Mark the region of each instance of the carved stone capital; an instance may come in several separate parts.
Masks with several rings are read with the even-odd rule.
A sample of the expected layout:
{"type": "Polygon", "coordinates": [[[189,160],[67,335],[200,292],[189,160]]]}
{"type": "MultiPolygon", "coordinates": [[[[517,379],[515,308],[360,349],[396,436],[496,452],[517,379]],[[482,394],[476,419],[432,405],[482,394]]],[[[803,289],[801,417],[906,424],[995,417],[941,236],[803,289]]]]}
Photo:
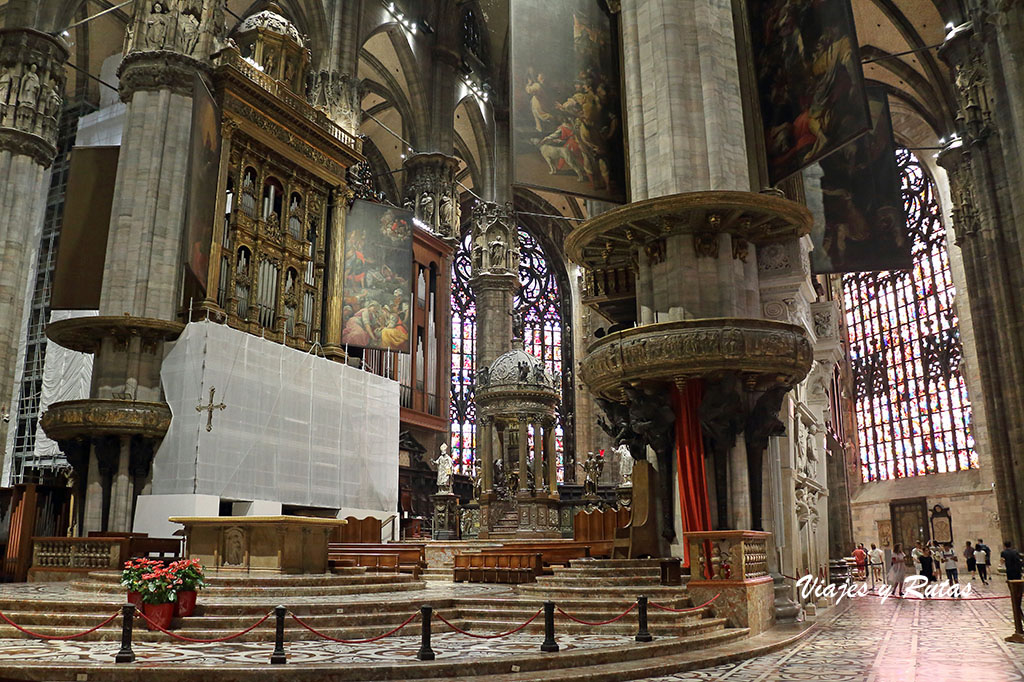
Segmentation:
{"type": "Polygon", "coordinates": [[[459,163],[457,158],[438,153],[414,154],[405,160],[404,166],[406,178],[403,201],[406,207],[414,211],[417,220],[433,232],[448,240],[459,240],[461,233],[461,207],[455,177],[459,163]]]}
{"type": "Polygon", "coordinates": [[[6,133],[0,137],[0,148],[16,153],[30,156],[45,167],[49,166],[55,154],[57,123],[60,116],[66,79],[64,67],[69,55],[67,48],[60,39],[31,29],[2,29],[0,33],[0,132],[6,133]]]}
{"type": "Polygon", "coordinates": [[[518,234],[511,203],[501,204],[480,201],[474,206],[472,216],[472,239],[471,252],[473,279],[485,274],[496,275],[512,275],[517,283],[520,253],[518,234]]]}
{"type": "Polygon", "coordinates": [[[126,34],[125,53],[129,55],[150,52],[173,52],[200,60],[204,60],[224,46],[226,37],[225,0],[135,0],[133,19],[126,34]]]}
{"type": "Polygon", "coordinates": [[[48,436],[56,441],[69,440],[78,437],[92,437],[110,435],[140,435],[149,437],[162,438],[169,427],[171,416],[169,407],[164,403],[156,403],[120,400],[87,399],[53,403],[41,417],[41,425],[48,436]]]}
{"type": "Polygon", "coordinates": [[[136,91],[141,90],[151,91],[168,89],[176,94],[191,96],[193,92],[194,77],[198,72],[207,80],[209,68],[206,64],[186,55],[170,51],[160,50],[129,53],[120,64],[118,71],[120,82],[119,94],[122,101],[128,102],[136,91]]]}
{"type": "Polygon", "coordinates": [[[964,248],[981,229],[981,221],[977,208],[975,197],[972,154],[969,149],[965,147],[962,140],[956,139],[940,152],[937,163],[947,171],[949,180],[951,199],[951,215],[956,244],[964,248]]]}
{"type": "Polygon", "coordinates": [[[309,76],[306,94],[309,104],[325,113],[330,119],[353,135],[358,137],[362,116],[361,102],[364,90],[362,81],[354,76],[336,71],[323,70],[309,76]]]}

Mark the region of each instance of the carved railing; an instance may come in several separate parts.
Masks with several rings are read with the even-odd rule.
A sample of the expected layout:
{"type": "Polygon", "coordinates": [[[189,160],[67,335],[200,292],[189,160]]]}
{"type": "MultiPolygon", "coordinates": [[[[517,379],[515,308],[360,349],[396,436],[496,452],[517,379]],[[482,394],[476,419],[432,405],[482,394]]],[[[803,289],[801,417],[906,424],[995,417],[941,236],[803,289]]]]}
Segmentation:
{"type": "Polygon", "coordinates": [[[720,580],[741,581],[762,578],[768,575],[767,558],[768,541],[772,533],[758,531],[735,530],[731,531],[717,531],[695,532],[685,534],[689,552],[692,580],[720,580]]]}
{"type": "Polygon", "coordinates": [[[32,569],[70,569],[119,570],[127,559],[130,542],[128,538],[79,538],[57,537],[35,537],[33,541],[32,569]]]}
{"type": "Polygon", "coordinates": [[[275,96],[302,116],[322,128],[340,142],[353,149],[357,149],[357,141],[354,136],[332,120],[324,113],[312,106],[302,97],[294,93],[283,83],[270,76],[245,59],[235,50],[226,50],[219,55],[217,63],[229,65],[244,76],[275,96]]]}

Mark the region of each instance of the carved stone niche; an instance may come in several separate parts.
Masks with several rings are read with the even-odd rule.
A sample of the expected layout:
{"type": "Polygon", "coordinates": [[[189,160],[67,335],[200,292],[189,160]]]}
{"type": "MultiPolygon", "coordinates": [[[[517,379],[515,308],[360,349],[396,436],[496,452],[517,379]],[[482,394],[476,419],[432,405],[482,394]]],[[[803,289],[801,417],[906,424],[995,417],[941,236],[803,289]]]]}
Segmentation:
{"type": "Polygon", "coordinates": [[[56,132],[62,104],[66,78],[64,67],[69,55],[68,49],[60,39],[29,29],[0,29],[0,148],[32,157],[41,165],[48,168],[56,152],[56,132]]]}
{"type": "Polygon", "coordinates": [[[503,205],[492,202],[479,202],[473,207],[472,242],[472,272],[474,277],[486,274],[506,274],[517,275],[519,266],[520,248],[517,229],[515,225],[511,202],[503,205]]]}
{"type": "Polygon", "coordinates": [[[404,163],[405,179],[403,198],[405,207],[414,211],[416,219],[425,227],[446,240],[457,241],[461,233],[461,209],[455,176],[460,161],[456,158],[439,153],[425,153],[410,156],[404,163]]]}
{"type": "Polygon", "coordinates": [[[362,118],[361,100],[363,93],[362,80],[337,71],[322,70],[317,73],[312,73],[307,79],[306,94],[309,104],[322,111],[332,120],[354,136],[358,136],[362,118]]]}
{"type": "Polygon", "coordinates": [[[226,29],[225,0],[134,0],[134,17],[127,32],[125,50],[126,54],[145,52],[173,52],[202,61],[225,45],[226,29]]]}

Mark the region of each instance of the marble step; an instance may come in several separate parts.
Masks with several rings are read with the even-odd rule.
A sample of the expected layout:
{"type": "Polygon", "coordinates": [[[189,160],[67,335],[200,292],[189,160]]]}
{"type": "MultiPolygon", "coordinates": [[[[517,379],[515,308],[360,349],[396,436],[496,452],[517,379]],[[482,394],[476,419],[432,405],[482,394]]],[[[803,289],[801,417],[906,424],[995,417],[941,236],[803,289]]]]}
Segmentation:
{"type": "MultiPolygon", "coordinates": [[[[340,567],[331,573],[319,574],[297,574],[293,575],[266,573],[211,573],[206,576],[206,581],[209,587],[262,587],[285,586],[322,586],[352,584],[352,581],[366,576],[397,575],[393,573],[384,573],[368,572],[365,567],[340,567]]],[[[121,574],[107,571],[89,572],[86,577],[88,582],[119,585],[121,574]]]]}
{"type": "Polygon", "coordinates": [[[629,575],[619,576],[611,575],[603,576],[555,574],[551,576],[537,576],[536,584],[550,587],[575,586],[637,586],[660,585],[660,576],[637,576],[629,575]]]}
{"type": "MultiPolygon", "coordinates": [[[[475,621],[492,621],[515,624],[524,622],[535,614],[538,609],[512,609],[499,611],[466,609],[456,609],[459,618],[475,621]]],[[[649,622],[666,624],[696,622],[708,619],[710,615],[707,609],[679,614],[649,610],[648,615],[649,622]]],[[[623,613],[629,604],[621,608],[597,609],[563,608],[567,612],[579,619],[593,622],[609,620],[623,613]]],[[[623,620],[636,623],[635,610],[623,620]]],[[[557,614],[557,620],[571,622],[563,616],[557,614]]],[[[449,611],[440,610],[450,620],[449,611]]]]}
{"type": "MultiPolygon", "coordinates": [[[[547,599],[544,595],[518,595],[510,598],[465,597],[454,600],[455,606],[460,609],[492,609],[496,610],[515,609],[528,609],[534,613],[547,599]]],[[[578,595],[554,600],[556,605],[570,612],[590,610],[617,610],[620,612],[636,600],[635,597],[620,597],[597,600],[590,597],[578,595]]],[[[654,601],[666,607],[679,609],[693,607],[691,599],[684,591],[674,595],[658,596],[654,601]]],[[[648,612],[653,614],[657,609],[650,608],[648,612]]]]}
{"type": "MultiPolygon", "coordinates": [[[[334,638],[347,639],[362,639],[377,636],[397,626],[401,621],[397,623],[364,627],[326,627],[322,629],[315,624],[308,623],[320,632],[334,638]]],[[[215,639],[235,634],[253,624],[256,619],[239,626],[224,629],[204,628],[172,627],[174,634],[199,639],[215,639]]],[[[274,635],[274,619],[270,618],[259,627],[232,640],[236,642],[265,642],[269,649],[273,647],[274,635]]],[[[78,638],[74,641],[108,641],[114,643],[121,642],[121,626],[119,618],[106,627],[78,638]]],[[[158,631],[149,631],[141,620],[136,620],[133,631],[133,642],[164,642],[170,640],[170,636],[158,631]]],[[[78,633],[89,627],[76,624],[60,626],[41,625],[29,628],[36,633],[49,636],[65,636],[78,633]]],[[[319,640],[318,636],[299,626],[292,619],[287,619],[284,632],[285,642],[319,640]]],[[[0,639],[31,639],[31,637],[6,624],[0,624],[0,639]]],[[[408,636],[419,633],[418,619],[409,624],[401,634],[408,636]]]]}
{"type": "MultiPolygon", "coordinates": [[[[203,596],[210,598],[227,598],[235,596],[248,596],[272,599],[292,597],[364,594],[424,589],[424,582],[406,574],[390,574],[381,576],[369,575],[360,577],[359,582],[348,582],[340,584],[318,585],[251,587],[245,586],[230,587],[224,586],[209,586],[202,591],[203,596]]],[[[79,592],[118,595],[125,595],[125,588],[119,585],[83,581],[72,583],[72,588],[79,592]]]]}
{"type": "MultiPolygon", "coordinates": [[[[707,618],[675,622],[648,621],[648,627],[651,634],[657,637],[679,637],[710,632],[724,629],[728,621],[724,618],[707,618]]],[[[635,635],[638,628],[637,619],[634,612],[619,621],[598,626],[593,626],[576,623],[556,613],[555,626],[556,637],[558,633],[609,635],[635,635]]],[[[463,618],[461,622],[453,621],[461,628],[475,634],[495,634],[508,631],[526,620],[477,619],[463,618]]],[[[544,633],[543,616],[539,618],[522,630],[527,633],[544,633]]],[[[443,632],[446,626],[442,623],[434,626],[436,632],[443,632]]],[[[581,618],[593,622],[603,619],[593,618],[581,618]]]]}
{"type": "Polygon", "coordinates": [[[570,568],[584,568],[588,569],[603,568],[612,568],[627,569],[632,568],[639,569],[658,568],[660,572],[660,559],[598,559],[584,558],[582,559],[575,559],[570,561],[570,568]]]}
{"type": "MultiPolygon", "coordinates": [[[[388,626],[393,627],[401,623],[417,609],[407,604],[402,612],[379,613],[306,614],[299,612],[295,614],[317,629],[330,628],[367,628],[388,626]]],[[[107,619],[115,610],[108,610],[94,613],[51,613],[27,611],[3,612],[9,619],[21,626],[32,628],[38,626],[67,627],[85,629],[97,625],[107,619]]],[[[242,630],[271,610],[264,606],[255,613],[244,613],[225,615],[208,615],[197,613],[185,618],[177,618],[172,621],[172,629],[209,630],[242,630]]]]}
{"type": "Polygon", "coordinates": [[[645,595],[660,602],[666,597],[686,596],[679,586],[645,585],[624,585],[552,586],[531,583],[527,584],[516,585],[514,589],[519,594],[529,596],[535,596],[557,600],[568,598],[576,598],[589,597],[593,599],[625,599],[633,602],[639,595],[645,595]]]}
{"type": "Polygon", "coordinates": [[[572,562],[573,566],[569,567],[561,566],[551,566],[554,576],[574,577],[579,576],[631,576],[660,578],[661,572],[659,567],[615,567],[589,566],[572,562]]]}

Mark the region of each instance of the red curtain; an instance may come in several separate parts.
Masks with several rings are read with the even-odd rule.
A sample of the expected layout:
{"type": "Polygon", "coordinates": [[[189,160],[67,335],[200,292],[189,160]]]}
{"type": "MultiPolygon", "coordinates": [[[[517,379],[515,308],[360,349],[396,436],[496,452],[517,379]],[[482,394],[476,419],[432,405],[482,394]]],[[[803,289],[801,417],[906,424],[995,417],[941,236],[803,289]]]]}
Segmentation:
{"type": "MultiPolygon", "coordinates": [[[[681,392],[675,385],[672,389],[672,401],[675,414],[675,437],[680,496],[680,512],[683,532],[711,530],[711,524],[704,461],[704,449],[698,412],[705,388],[702,380],[689,380],[681,392]]],[[[684,565],[689,566],[689,547],[684,545],[684,565]]]]}

